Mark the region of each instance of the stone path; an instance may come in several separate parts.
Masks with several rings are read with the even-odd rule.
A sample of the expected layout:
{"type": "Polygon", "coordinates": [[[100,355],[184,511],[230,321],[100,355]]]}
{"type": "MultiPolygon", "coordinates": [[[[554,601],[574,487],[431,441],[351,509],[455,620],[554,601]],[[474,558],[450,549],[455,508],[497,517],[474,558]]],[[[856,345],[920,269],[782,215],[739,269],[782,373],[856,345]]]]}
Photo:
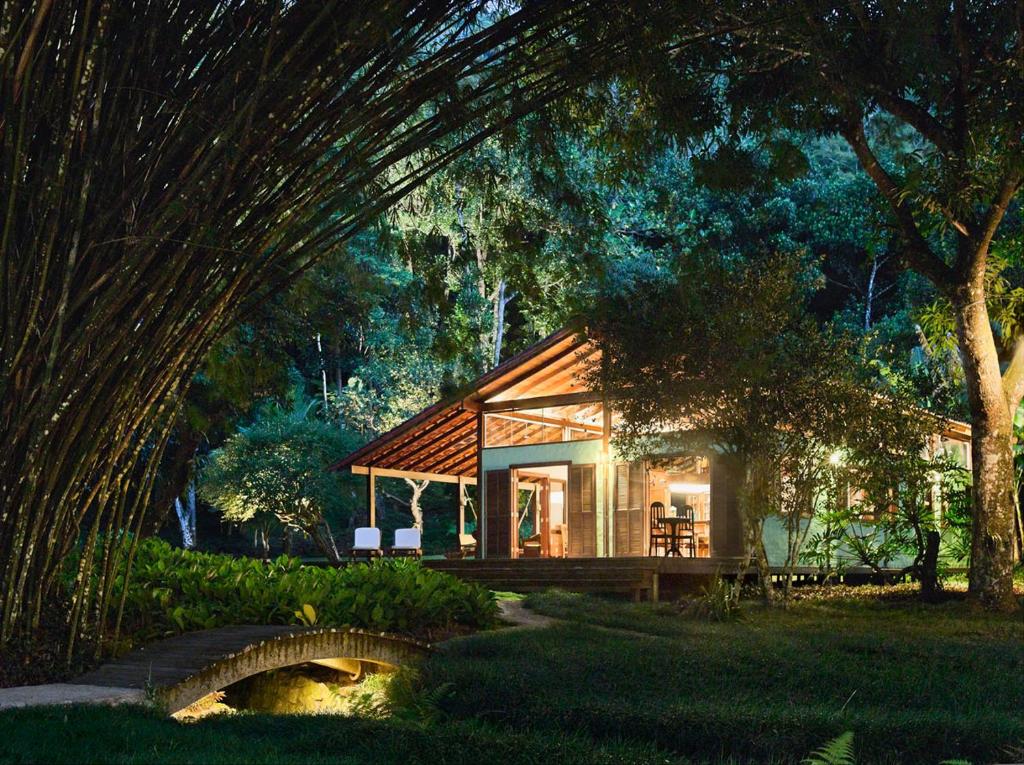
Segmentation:
{"type": "Polygon", "coordinates": [[[512,628],[541,628],[551,626],[560,622],[560,620],[537,613],[526,608],[521,600],[499,600],[498,604],[501,618],[512,625],[512,628]]]}
{"type": "Polygon", "coordinates": [[[146,703],[146,691],[142,689],[63,683],[5,688],[0,689],[0,710],[31,706],[79,704],[99,704],[146,703]]]}

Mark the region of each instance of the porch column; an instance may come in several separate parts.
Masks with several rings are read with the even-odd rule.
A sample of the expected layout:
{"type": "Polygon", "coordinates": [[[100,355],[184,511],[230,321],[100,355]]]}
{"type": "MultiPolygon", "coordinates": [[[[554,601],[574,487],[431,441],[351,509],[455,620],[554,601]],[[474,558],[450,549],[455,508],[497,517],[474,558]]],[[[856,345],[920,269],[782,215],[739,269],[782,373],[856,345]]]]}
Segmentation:
{"type": "Polygon", "coordinates": [[[367,473],[367,497],[368,525],[371,527],[376,527],[375,489],[375,472],[374,468],[370,467],[367,473]]]}
{"type": "Polygon", "coordinates": [[[466,484],[464,476],[459,475],[457,484],[458,492],[458,522],[457,533],[461,535],[465,533],[465,514],[466,492],[466,484]]]}

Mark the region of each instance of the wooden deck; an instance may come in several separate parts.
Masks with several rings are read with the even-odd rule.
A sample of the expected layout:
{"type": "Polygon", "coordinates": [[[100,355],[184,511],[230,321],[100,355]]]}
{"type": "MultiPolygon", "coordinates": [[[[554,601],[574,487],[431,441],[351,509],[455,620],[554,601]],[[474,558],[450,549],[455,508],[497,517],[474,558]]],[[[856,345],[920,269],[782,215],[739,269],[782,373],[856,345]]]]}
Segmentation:
{"type": "Polygon", "coordinates": [[[698,590],[719,571],[724,575],[735,575],[739,559],[727,558],[624,557],[620,558],[561,558],[441,560],[426,560],[423,565],[499,590],[530,592],[555,587],[571,591],[628,594],[637,599],[657,600],[666,595],[698,590]]]}
{"type": "MultiPolygon", "coordinates": [[[[700,591],[718,572],[727,579],[734,577],[742,560],[736,558],[624,557],[620,558],[567,558],[424,560],[424,565],[488,587],[494,590],[529,592],[558,588],[575,592],[618,593],[631,595],[635,599],[657,600],[700,591]]],[[[865,567],[849,567],[841,579],[851,583],[870,581],[876,575],[865,567]]],[[[798,583],[817,581],[821,576],[816,567],[801,566],[793,570],[798,583]]],[[[781,577],[782,569],[772,568],[773,577],[781,577]]],[[[751,576],[755,573],[751,567],[746,573],[751,576]]]]}

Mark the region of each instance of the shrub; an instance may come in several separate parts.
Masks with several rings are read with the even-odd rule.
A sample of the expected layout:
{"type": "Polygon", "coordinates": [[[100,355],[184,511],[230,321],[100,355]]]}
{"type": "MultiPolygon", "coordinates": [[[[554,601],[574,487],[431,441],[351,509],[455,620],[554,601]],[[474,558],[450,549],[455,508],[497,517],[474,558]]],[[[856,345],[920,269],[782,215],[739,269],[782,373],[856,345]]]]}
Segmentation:
{"type": "Polygon", "coordinates": [[[709,584],[703,587],[701,595],[686,605],[685,612],[693,616],[711,621],[725,622],[738,620],[740,613],[739,594],[738,589],[722,578],[721,573],[717,571],[709,584]]]}
{"type": "MultiPolygon", "coordinates": [[[[490,590],[426,568],[417,561],[402,559],[384,560],[337,569],[303,566],[298,559],[283,556],[267,561],[180,550],[156,538],[141,541],[128,583],[124,618],[125,632],[138,641],[171,634],[236,624],[296,624],[296,613],[311,605],[318,626],[332,627],[351,626],[425,637],[461,628],[482,628],[494,622],[498,608],[490,590]]],[[[123,573],[117,581],[117,597],[123,586],[123,573]]]]}

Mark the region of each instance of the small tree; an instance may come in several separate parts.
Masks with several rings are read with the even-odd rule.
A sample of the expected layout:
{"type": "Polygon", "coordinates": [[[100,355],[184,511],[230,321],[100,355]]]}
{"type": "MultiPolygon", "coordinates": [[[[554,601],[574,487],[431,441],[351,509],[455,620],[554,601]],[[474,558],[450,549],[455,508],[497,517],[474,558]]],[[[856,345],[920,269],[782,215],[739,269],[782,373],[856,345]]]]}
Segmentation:
{"type": "Polygon", "coordinates": [[[883,415],[858,435],[837,471],[842,489],[823,517],[824,527],[810,543],[809,557],[830,566],[835,552],[843,550],[858,563],[873,569],[879,577],[888,578],[894,560],[906,556],[911,560],[900,572],[911,575],[920,582],[922,598],[934,601],[941,588],[939,573],[939,546],[943,533],[963,536],[950,522],[956,523],[957,516],[947,517],[944,509],[950,500],[957,501],[969,490],[969,476],[964,468],[935,449],[930,437],[937,420],[888,401],[888,416],[883,415]]]}
{"type": "MultiPolygon", "coordinates": [[[[600,302],[594,331],[604,355],[595,375],[623,415],[617,435],[621,450],[636,457],[667,451],[689,451],[712,448],[740,466],[739,502],[746,549],[742,572],[754,561],[758,567],[765,597],[772,597],[767,559],[763,544],[764,519],[776,513],[787,520],[797,550],[817,502],[824,471],[819,466],[838,448],[855,425],[870,417],[877,398],[867,386],[866,371],[858,361],[851,341],[819,326],[804,309],[802,266],[798,256],[772,255],[737,264],[716,256],[692,254],[679,258],[672,273],[659,272],[647,280],[609,291],[600,302]]],[[[798,558],[795,551],[788,557],[790,571],[798,558]]]]}
{"type": "Polygon", "coordinates": [[[228,439],[224,446],[213,453],[201,476],[200,491],[202,497],[222,513],[227,520],[238,523],[255,524],[264,531],[264,540],[269,526],[277,524],[309,536],[329,560],[337,563],[339,555],[325,514],[344,512],[342,483],[339,476],[324,469],[330,462],[354,447],[353,439],[335,426],[298,415],[278,412],[257,421],[228,439]]]}

